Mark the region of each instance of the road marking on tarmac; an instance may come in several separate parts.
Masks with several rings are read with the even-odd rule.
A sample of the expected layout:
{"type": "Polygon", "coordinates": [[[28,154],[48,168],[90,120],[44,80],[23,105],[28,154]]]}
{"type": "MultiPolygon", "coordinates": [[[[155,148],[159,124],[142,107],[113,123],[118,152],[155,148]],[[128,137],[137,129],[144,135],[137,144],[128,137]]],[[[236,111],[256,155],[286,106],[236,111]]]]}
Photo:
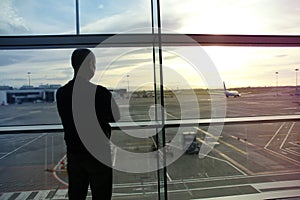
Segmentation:
{"type": "Polygon", "coordinates": [[[295,146],[300,147],[300,144],[298,143],[293,142],[289,142],[289,144],[291,144],[295,146]]]}
{"type": "Polygon", "coordinates": [[[264,149],[268,149],[267,148],[277,135],[286,123],[284,121],[282,124],[277,130],[273,136],[265,146],[264,149]]]}
{"type": "Polygon", "coordinates": [[[166,174],[169,181],[172,182],[173,181],[170,176],[168,172],[166,174]]]}
{"type": "Polygon", "coordinates": [[[238,137],[233,135],[229,135],[230,137],[243,143],[250,146],[256,147],[257,146],[249,142],[244,139],[242,139],[238,137]]]}
{"type": "Polygon", "coordinates": [[[60,165],[62,161],[66,159],[66,155],[64,155],[59,161],[53,169],[52,175],[53,175],[56,180],[65,185],[68,186],[68,183],[63,180],[60,178],[58,176],[56,172],[58,171],[59,165],[60,165]]]}
{"type": "Polygon", "coordinates": [[[116,164],[117,151],[117,147],[114,147],[113,150],[113,164],[111,165],[115,166],[116,164]]]}
{"type": "MultiPolygon", "coordinates": [[[[278,152],[268,148],[268,147],[278,134],[281,130],[286,124],[286,122],[283,122],[282,124],[277,130],[274,134],[273,136],[265,146],[264,149],[268,151],[275,156],[277,156],[285,159],[291,162],[295,165],[300,166],[300,161],[296,160],[285,155],[284,155],[286,152],[281,151],[281,153],[278,152]]],[[[284,143],[286,142],[287,138],[291,131],[294,125],[294,123],[293,123],[290,128],[288,132],[286,137],[284,139],[279,148],[279,150],[284,150],[280,148],[282,148],[284,143]]]]}
{"type": "Polygon", "coordinates": [[[282,149],[282,150],[292,154],[296,156],[300,156],[300,153],[293,150],[289,148],[284,148],[286,149],[282,149]]]}
{"type": "MultiPolygon", "coordinates": [[[[234,160],[220,151],[215,148],[212,149],[216,152],[231,163],[232,163],[235,169],[236,169],[244,175],[248,175],[245,173],[248,173],[250,175],[254,175],[254,172],[253,172],[239,163],[234,160]],[[235,167],[236,166],[238,167],[235,167]],[[240,170],[241,169],[243,170],[240,170]]],[[[248,153],[228,143],[206,131],[203,130],[198,127],[195,127],[197,130],[219,141],[229,147],[245,155],[248,155],[248,153]]],[[[199,138],[197,138],[197,140],[204,144],[209,145],[204,141],[199,138]]]]}
{"type": "Polygon", "coordinates": [[[294,121],[290,128],[288,132],[281,145],[280,144],[280,148],[281,150],[284,144],[285,144],[288,137],[291,132],[291,131],[293,128],[295,124],[295,123],[294,121]]]}
{"type": "Polygon", "coordinates": [[[231,144],[228,143],[218,137],[217,137],[210,133],[199,128],[200,127],[195,127],[197,130],[215,139],[229,147],[245,155],[248,155],[248,153],[231,144]]]}
{"type": "Polygon", "coordinates": [[[22,148],[41,138],[42,137],[43,137],[47,134],[45,133],[28,142],[24,144],[10,152],[6,153],[4,156],[0,157],[0,160],[12,154],[22,148]]]}
{"type": "Polygon", "coordinates": [[[41,113],[43,111],[39,110],[34,110],[36,111],[29,111],[30,114],[41,113]]]}
{"type": "MultiPolygon", "coordinates": [[[[215,148],[212,148],[212,150],[216,152],[221,156],[231,163],[230,165],[238,171],[244,175],[254,175],[254,173],[250,170],[245,167],[234,160],[220,151],[215,148]],[[244,173],[247,172],[248,174],[244,173]]],[[[210,146],[210,145],[205,142],[206,141],[199,139],[201,138],[197,138],[197,140],[203,144],[210,146]]],[[[220,160],[222,160],[221,158],[220,160]]]]}
{"type": "Polygon", "coordinates": [[[270,149],[265,149],[270,152],[274,155],[276,155],[286,159],[290,161],[294,164],[298,166],[300,166],[300,162],[296,160],[284,155],[274,151],[270,149]]]}

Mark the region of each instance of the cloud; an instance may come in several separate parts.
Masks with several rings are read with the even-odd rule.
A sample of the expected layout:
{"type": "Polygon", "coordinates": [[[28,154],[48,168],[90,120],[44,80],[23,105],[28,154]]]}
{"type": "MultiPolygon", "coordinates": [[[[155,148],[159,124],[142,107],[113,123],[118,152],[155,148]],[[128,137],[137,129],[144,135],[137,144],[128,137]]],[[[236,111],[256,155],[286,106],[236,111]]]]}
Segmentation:
{"type": "Polygon", "coordinates": [[[49,34],[66,34],[75,33],[75,9],[74,5],[71,0],[66,1],[36,0],[17,1],[15,0],[0,0],[0,7],[1,10],[0,15],[0,35],[16,35],[49,34]]]}
{"type": "Polygon", "coordinates": [[[289,56],[286,54],[277,54],[279,55],[275,55],[274,57],[279,57],[277,58],[289,56]]]}
{"type": "Polygon", "coordinates": [[[123,13],[120,13],[105,17],[89,23],[82,27],[81,32],[84,33],[115,33],[129,31],[136,29],[147,28],[147,32],[151,32],[150,20],[147,16],[146,20],[143,16],[146,16],[144,15],[128,11],[127,11],[123,13]]]}
{"type": "Polygon", "coordinates": [[[103,9],[104,7],[103,3],[102,5],[101,3],[98,7],[99,9],[103,9]]]}
{"type": "Polygon", "coordinates": [[[264,0],[254,0],[250,1],[232,0],[228,1],[220,0],[209,1],[203,0],[191,0],[187,1],[175,0],[170,1],[161,1],[162,23],[164,28],[183,33],[226,34],[293,34],[298,35],[300,32],[299,6],[300,5],[298,0],[290,0],[288,4],[284,1],[264,0]]]}
{"type": "Polygon", "coordinates": [[[68,80],[72,78],[73,74],[72,68],[70,66],[70,49],[64,50],[43,50],[40,49],[36,50],[18,50],[0,51],[0,85],[4,84],[9,85],[16,87],[19,87],[27,83],[28,76],[27,72],[31,72],[31,80],[33,85],[37,86],[43,83],[56,84],[63,84],[68,80]]]}
{"type": "Polygon", "coordinates": [[[145,3],[145,1],[135,0],[128,1],[118,0],[114,1],[107,1],[103,2],[96,11],[91,5],[83,7],[82,13],[81,24],[82,25],[81,30],[82,33],[112,33],[135,32],[151,32],[151,7],[150,2],[145,3]],[[99,13],[99,8],[102,10],[99,13]]]}
{"type": "Polygon", "coordinates": [[[1,0],[0,3],[1,12],[0,13],[0,34],[20,34],[20,33],[24,34],[29,32],[29,30],[27,26],[24,22],[23,18],[19,16],[17,11],[14,7],[12,3],[12,0],[1,0]]]}
{"type": "Polygon", "coordinates": [[[13,55],[6,52],[1,52],[0,55],[0,69],[3,66],[11,65],[16,63],[23,62],[26,58],[26,56],[20,54],[16,55],[13,55]]]}

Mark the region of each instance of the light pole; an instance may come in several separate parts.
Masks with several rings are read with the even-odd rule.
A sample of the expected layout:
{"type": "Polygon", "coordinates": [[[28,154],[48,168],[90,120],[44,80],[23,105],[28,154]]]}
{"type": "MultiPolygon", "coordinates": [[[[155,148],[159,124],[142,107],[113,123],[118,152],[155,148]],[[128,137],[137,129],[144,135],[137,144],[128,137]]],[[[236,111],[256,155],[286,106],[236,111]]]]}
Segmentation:
{"type": "Polygon", "coordinates": [[[275,72],[276,76],[276,96],[278,96],[278,72],[275,72]]]}
{"type": "Polygon", "coordinates": [[[30,78],[31,72],[26,73],[28,74],[28,85],[30,89],[30,78]]]}
{"type": "Polygon", "coordinates": [[[295,69],[296,75],[296,86],[295,84],[296,93],[296,95],[298,90],[297,89],[298,82],[297,79],[297,74],[299,70],[298,68],[295,69]]]}
{"type": "Polygon", "coordinates": [[[129,92],[129,79],[130,75],[126,75],[127,79],[127,92],[129,92]]]}

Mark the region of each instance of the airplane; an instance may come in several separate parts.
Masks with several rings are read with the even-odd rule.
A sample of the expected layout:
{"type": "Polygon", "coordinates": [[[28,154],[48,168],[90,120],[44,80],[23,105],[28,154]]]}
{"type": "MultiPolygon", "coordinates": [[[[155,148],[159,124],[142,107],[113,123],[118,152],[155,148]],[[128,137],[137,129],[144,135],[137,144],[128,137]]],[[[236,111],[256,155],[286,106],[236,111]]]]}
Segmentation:
{"type": "Polygon", "coordinates": [[[227,90],[226,87],[225,82],[223,82],[224,87],[224,91],[227,98],[231,96],[235,97],[233,98],[240,97],[241,97],[241,94],[237,91],[231,90],[227,90]]]}

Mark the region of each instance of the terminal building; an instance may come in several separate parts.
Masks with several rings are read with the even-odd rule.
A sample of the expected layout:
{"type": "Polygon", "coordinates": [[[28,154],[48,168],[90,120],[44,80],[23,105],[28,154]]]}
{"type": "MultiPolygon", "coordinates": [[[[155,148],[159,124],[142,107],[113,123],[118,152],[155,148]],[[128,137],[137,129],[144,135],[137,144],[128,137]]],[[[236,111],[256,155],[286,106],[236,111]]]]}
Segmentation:
{"type": "Polygon", "coordinates": [[[36,88],[31,86],[23,86],[19,89],[15,89],[11,87],[7,86],[6,87],[2,86],[0,92],[0,101],[1,105],[16,104],[14,103],[20,104],[26,102],[38,103],[39,102],[55,102],[57,98],[55,98],[57,90],[60,86],[61,85],[56,84],[54,85],[40,85],[40,86],[36,88]]]}
{"type": "MultiPolygon", "coordinates": [[[[10,86],[0,86],[0,105],[16,104],[20,104],[26,102],[38,103],[39,102],[56,102],[56,95],[57,89],[62,86],[58,84],[52,84],[50,85],[40,85],[39,87],[35,87],[26,85],[22,86],[20,89],[16,89],[10,86]]],[[[114,98],[118,99],[119,98],[124,98],[126,93],[127,93],[126,89],[118,89],[116,90],[110,90],[114,98]]]]}

